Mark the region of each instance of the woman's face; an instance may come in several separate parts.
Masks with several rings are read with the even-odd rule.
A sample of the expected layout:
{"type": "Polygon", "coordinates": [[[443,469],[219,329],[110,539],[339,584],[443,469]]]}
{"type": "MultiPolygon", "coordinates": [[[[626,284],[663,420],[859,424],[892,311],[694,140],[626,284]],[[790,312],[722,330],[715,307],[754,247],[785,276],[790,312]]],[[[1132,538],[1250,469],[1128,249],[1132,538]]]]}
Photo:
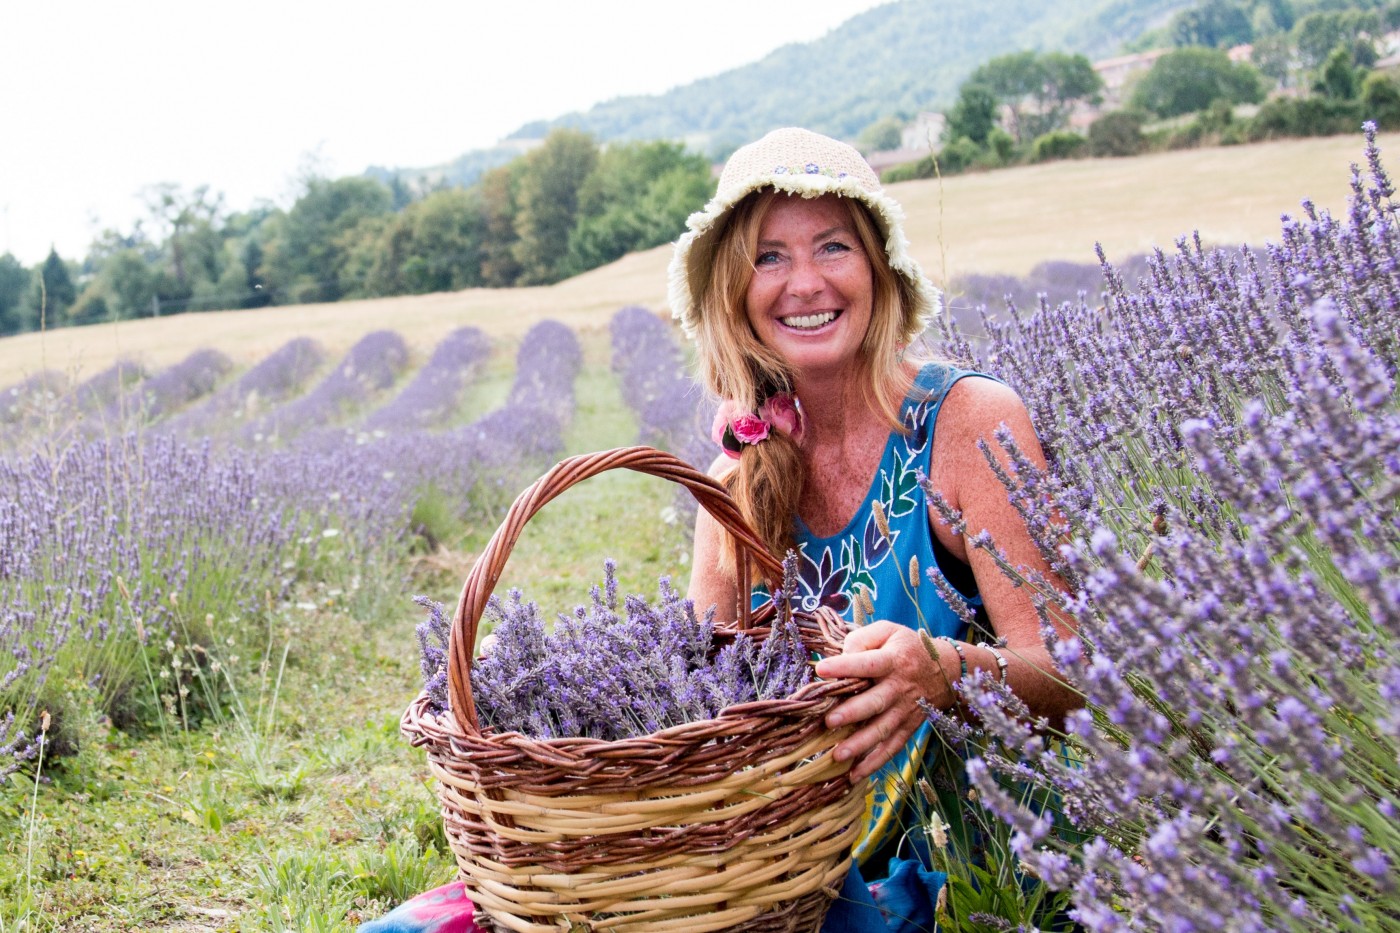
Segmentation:
{"type": "Polygon", "coordinates": [[[759,341],[779,353],[798,374],[810,376],[843,372],[854,362],[870,322],[873,305],[873,276],[870,261],[863,251],[846,206],[834,194],[812,199],[781,195],[775,198],[760,226],[752,277],[746,293],[746,313],[759,341]]]}

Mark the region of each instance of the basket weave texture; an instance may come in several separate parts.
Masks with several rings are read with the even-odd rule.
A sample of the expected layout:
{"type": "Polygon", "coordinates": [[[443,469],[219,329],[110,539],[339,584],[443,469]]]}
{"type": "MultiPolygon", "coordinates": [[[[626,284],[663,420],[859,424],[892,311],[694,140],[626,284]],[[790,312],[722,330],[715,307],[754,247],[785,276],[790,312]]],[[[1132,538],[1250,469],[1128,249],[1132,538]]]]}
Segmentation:
{"type": "MultiPolygon", "coordinates": [[[[850,730],[827,730],[823,717],[837,703],[863,688],[863,681],[813,681],[788,698],[730,706],[714,719],[675,726],[644,737],[617,741],[576,738],[540,740],[480,728],[470,686],[471,656],[481,615],[523,525],[549,500],[581,480],[616,467],[637,470],[683,484],[738,542],[740,593],[749,592],[748,558],[770,579],[780,578],[781,566],[762,546],[720,484],[669,454],[643,446],[577,456],[561,462],[521,493],[468,576],[453,620],[449,648],[450,713],[435,715],[422,694],[406,710],[400,726],[413,744],[425,748],[461,880],[478,908],[478,922],[504,932],[556,933],[560,931],[809,933],[818,930],[847,870],[864,807],[864,787],[848,782],[849,762],[836,763],[830,752],[850,730]]],[[[833,612],[796,617],[805,646],[821,657],[839,653],[847,627],[833,612]]],[[[741,631],[761,642],[774,607],[753,614],[741,599],[738,624],[715,634],[720,645],[741,631]]]]}

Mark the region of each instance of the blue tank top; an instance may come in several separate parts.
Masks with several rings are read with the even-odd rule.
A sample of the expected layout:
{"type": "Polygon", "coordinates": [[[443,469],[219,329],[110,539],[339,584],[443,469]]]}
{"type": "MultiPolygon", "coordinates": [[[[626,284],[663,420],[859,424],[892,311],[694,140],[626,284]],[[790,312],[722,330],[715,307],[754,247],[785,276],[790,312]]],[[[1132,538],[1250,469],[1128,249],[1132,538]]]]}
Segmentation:
{"type": "MultiPolygon", "coordinates": [[[[939,636],[964,639],[967,628],[953,608],[947,604],[927,577],[928,571],[942,573],[925,497],[917,477],[929,474],[936,418],[947,392],[960,378],[983,375],[937,363],[924,364],[900,410],[903,431],[891,431],[867,495],[846,527],[830,537],[817,537],[798,517],[795,530],[799,562],[798,608],[811,612],[824,604],[852,622],[858,590],[866,589],[874,609],[872,620],[889,620],[939,636]],[[879,528],[872,505],[881,502],[889,530],[888,538],[879,528]],[[910,578],[911,557],[918,560],[917,588],[910,578]]],[[[914,787],[928,753],[932,727],[925,722],[901,752],[872,778],[872,789],[867,796],[865,830],[853,852],[861,862],[900,832],[901,800],[914,787]]],[[[754,590],[755,608],[767,600],[767,590],[754,590]]],[[[980,605],[980,596],[968,600],[974,609],[980,605]]],[[[956,560],[943,551],[943,563],[956,560]]]]}

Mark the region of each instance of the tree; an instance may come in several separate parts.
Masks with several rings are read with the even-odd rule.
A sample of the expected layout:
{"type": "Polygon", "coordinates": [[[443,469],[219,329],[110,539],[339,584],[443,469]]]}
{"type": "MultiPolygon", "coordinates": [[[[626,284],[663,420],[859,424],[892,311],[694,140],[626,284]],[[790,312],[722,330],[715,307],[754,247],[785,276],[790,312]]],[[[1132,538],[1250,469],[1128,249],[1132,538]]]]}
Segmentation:
{"type": "Polygon", "coordinates": [[[686,217],[703,206],[713,186],[708,159],[688,152],[679,144],[666,142],[615,144],[601,153],[594,169],[579,190],[577,221],[570,234],[565,272],[572,275],[611,262],[630,252],[645,249],[671,241],[683,231],[686,217]]]}
{"type": "Polygon", "coordinates": [[[1359,43],[1370,44],[1382,31],[1380,16],[1373,11],[1351,10],[1313,12],[1299,19],[1292,30],[1291,35],[1303,68],[1310,70],[1320,68],[1338,46],[1353,48],[1359,43]]]}
{"type": "Polygon", "coordinates": [[[1223,50],[1192,47],[1174,50],[1160,57],[1138,83],[1131,96],[1132,106],[1164,117],[1171,117],[1203,110],[1216,100],[1224,100],[1230,103],[1257,103],[1264,99],[1264,85],[1257,69],[1247,63],[1232,63],[1223,50]]]}
{"type": "Polygon", "coordinates": [[[520,274],[521,266],[515,255],[515,248],[518,238],[515,222],[516,212],[515,176],[519,162],[486,172],[479,183],[483,221],[485,230],[481,249],[481,281],[486,287],[505,287],[515,284],[520,274]]]}
{"type": "Polygon", "coordinates": [[[1177,47],[1198,46],[1217,48],[1226,48],[1252,41],[1254,32],[1250,17],[1240,5],[1232,0],[1209,0],[1197,8],[1183,11],[1174,18],[1172,30],[1173,42],[1177,47]]]}
{"type": "Polygon", "coordinates": [[[1024,51],[994,58],[976,69],[966,83],[983,86],[992,92],[999,102],[1009,109],[1011,129],[1019,145],[1050,131],[1066,127],[1074,103],[1083,100],[1096,100],[1103,85],[1101,79],[1085,56],[1053,52],[1044,54],[1024,51]]]}
{"type": "Polygon", "coordinates": [[[1327,97],[1339,100],[1350,100],[1356,97],[1361,83],[1361,77],[1352,62],[1352,56],[1346,48],[1338,46],[1328,57],[1320,70],[1315,90],[1327,97]]]}
{"type": "Polygon", "coordinates": [[[31,285],[31,273],[11,253],[0,254],[0,335],[14,334],[30,329],[32,325],[30,321],[30,307],[26,301],[26,297],[31,285]]]}
{"type": "Polygon", "coordinates": [[[187,295],[191,285],[187,269],[188,236],[197,230],[207,235],[201,245],[202,270],[208,278],[208,234],[212,234],[223,211],[223,194],[210,194],[209,186],[201,185],[187,192],[178,185],[167,182],[148,187],[144,193],[147,209],[158,225],[167,231],[164,247],[168,250],[174,279],[179,290],[187,295]]]}
{"type": "Polygon", "coordinates": [[[157,276],[141,255],[133,249],[126,249],[112,255],[104,265],[100,277],[111,297],[111,302],[119,319],[128,319],[153,315],[156,295],[157,276]]]}
{"type": "Polygon", "coordinates": [[[885,116],[869,124],[863,128],[857,138],[857,148],[864,153],[892,150],[900,148],[904,121],[892,116],[885,116]]]}
{"type": "Polygon", "coordinates": [[[66,264],[59,256],[53,247],[40,269],[35,288],[34,305],[39,308],[46,324],[51,324],[64,320],[63,316],[77,299],[77,291],[66,264]]]}
{"type": "Polygon", "coordinates": [[[269,240],[264,266],[269,282],[293,301],[336,301],[346,292],[346,283],[341,281],[341,267],[348,249],[353,245],[353,230],[361,220],[387,214],[391,208],[391,193],[381,182],[365,177],[348,177],[335,180],[311,178],[305,192],[275,227],[269,240]]]}
{"type": "Polygon", "coordinates": [[[979,145],[985,145],[992,130],[996,127],[999,102],[997,95],[990,89],[978,84],[964,83],[960,89],[958,100],[948,115],[944,130],[944,138],[947,143],[960,138],[966,138],[979,145]]]}
{"type": "Polygon", "coordinates": [[[542,145],[522,157],[516,178],[516,205],[515,227],[518,239],[511,250],[520,267],[519,285],[548,284],[562,277],[568,250],[569,236],[575,225],[580,188],[593,169],[598,157],[597,145],[591,136],[577,131],[562,129],[551,132],[542,145]]]}

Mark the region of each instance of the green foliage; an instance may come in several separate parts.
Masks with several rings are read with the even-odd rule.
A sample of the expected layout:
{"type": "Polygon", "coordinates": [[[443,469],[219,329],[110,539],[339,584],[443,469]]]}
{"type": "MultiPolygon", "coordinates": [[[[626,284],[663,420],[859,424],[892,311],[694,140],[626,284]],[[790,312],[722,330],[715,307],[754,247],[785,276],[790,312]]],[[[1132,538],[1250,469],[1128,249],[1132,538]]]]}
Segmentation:
{"type": "Polygon", "coordinates": [[[1378,73],[1370,73],[1365,78],[1361,85],[1360,98],[1363,119],[1375,121],[1382,130],[1392,130],[1400,128],[1400,83],[1388,76],[1378,73]]]}
{"type": "Polygon", "coordinates": [[[352,232],[360,222],[389,213],[392,197],[389,189],[380,182],[365,177],[349,177],[333,180],[314,178],[307,183],[307,190],[273,228],[267,247],[264,273],[281,300],[293,302],[333,301],[352,289],[354,284],[341,277],[346,258],[354,237],[352,232]]]}
{"type": "Polygon", "coordinates": [[[1131,97],[1133,106],[1162,117],[1171,117],[1203,110],[1216,100],[1225,100],[1232,103],[1257,103],[1264,98],[1264,85],[1258,70],[1248,64],[1231,62],[1224,50],[1189,47],[1172,51],[1160,57],[1138,83],[1131,97]]]}
{"type": "Polygon", "coordinates": [[[1083,136],[1071,130],[1055,130],[1037,137],[1032,143],[1030,157],[1032,162],[1041,162],[1079,157],[1088,154],[1090,142],[1083,136]]]}
{"type": "Polygon", "coordinates": [[[1316,91],[1327,97],[1338,100],[1350,100],[1357,97],[1364,72],[1353,65],[1353,57],[1350,51],[1340,45],[1329,54],[1320,71],[1316,91]]]}
{"type": "Polygon", "coordinates": [[[1254,30],[1249,16],[1239,3],[1234,0],[1208,0],[1200,6],[1178,13],[1172,23],[1172,34],[1173,44],[1179,47],[1194,46],[1225,48],[1250,42],[1253,38],[1254,30]]]}
{"type": "Polygon", "coordinates": [[[1088,132],[1089,154],[1096,157],[1119,157],[1136,155],[1146,147],[1146,139],[1143,134],[1144,116],[1140,113],[1129,109],[1106,112],[1092,123],[1088,132]]]}
{"type": "Polygon", "coordinates": [[[1082,100],[1096,100],[1104,84],[1086,57],[1058,52],[1042,53],[1023,51],[993,58],[973,71],[966,84],[984,87],[1009,109],[1011,124],[1009,128],[1019,144],[1066,126],[1073,104],[1082,100]]]}
{"type": "Polygon", "coordinates": [[[1247,137],[1252,140],[1293,137],[1321,136],[1355,132],[1362,120],[1360,105],[1355,101],[1346,101],[1314,96],[1301,98],[1278,98],[1265,102],[1248,125],[1247,137]]]}
{"type": "Polygon", "coordinates": [[[856,146],[863,153],[896,149],[900,147],[904,122],[895,116],[885,116],[871,123],[861,130],[857,137],[856,146]]]}
{"type": "Polygon", "coordinates": [[[343,277],[365,295],[389,295],[458,290],[481,285],[482,239],[485,224],[479,191],[446,188],[409,205],[401,214],[378,217],[374,226],[364,223],[355,229],[353,258],[343,277]]]}
{"type": "Polygon", "coordinates": [[[520,268],[518,284],[528,285],[552,283],[565,276],[569,239],[578,215],[580,189],[593,170],[598,158],[597,144],[590,135],[573,130],[561,129],[551,133],[540,147],[533,150],[522,159],[517,171],[515,229],[518,239],[511,250],[520,268]]]}
{"type": "Polygon", "coordinates": [[[515,247],[519,238],[516,228],[516,176],[520,161],[485,173],[478,187],[481,193],[484,228],[481,255],[481,274],[482,284],[489,287],[503,287],[515,284],[520,274],[521,266],[516,257],[515,247]]]}
{"type": "Polygon", "coordinates": [[[990,89],[982,85],[969,82],[960,87],[958,100],[947,116],[944,132],[945,139],[951,141],[961,138],[966,138],[979,145],[985,145],[992,131],[997,125],[999,102],[997,95],[990,89]]]}
{"type": "Polygon", "coordinates": [[[31,273],[9,252],[0,256],[0,335],[12,334],[31,329],[33,325],[28,300],[31,287],[31,273]]]}
{"type": "Polygon", "coordinates": [[[651,248],[672,241],[684,230],[685,219],[704,204],[713,187],[708,161],[671,142],[620,144],[605,150],[580,190],[577,222],[570,234],[564,268],[567,274],[574,274],[609,263],[630,252],[651,248]]]}
{"type": "Polygon", "coordinates": [[[1292,39],[1304,69],[1315,69],[1321,67],[1331,53],[1340,45],[1351,49],[1359,40],[1368,43],[1382,34],[1381,16],[1373,10],[1342,9],[1311,13],[1299,19],[1291,31],[1292,39]]]}
{"type": "Polygon", "coordinates": [[[67,265],[59,256],[54,248],[52,248],[39,270],[35,288],[34,305],[42,310],[44,317],[50,326],[64,321],[66,313],[77,299],[77,290],[67,265]]]}

